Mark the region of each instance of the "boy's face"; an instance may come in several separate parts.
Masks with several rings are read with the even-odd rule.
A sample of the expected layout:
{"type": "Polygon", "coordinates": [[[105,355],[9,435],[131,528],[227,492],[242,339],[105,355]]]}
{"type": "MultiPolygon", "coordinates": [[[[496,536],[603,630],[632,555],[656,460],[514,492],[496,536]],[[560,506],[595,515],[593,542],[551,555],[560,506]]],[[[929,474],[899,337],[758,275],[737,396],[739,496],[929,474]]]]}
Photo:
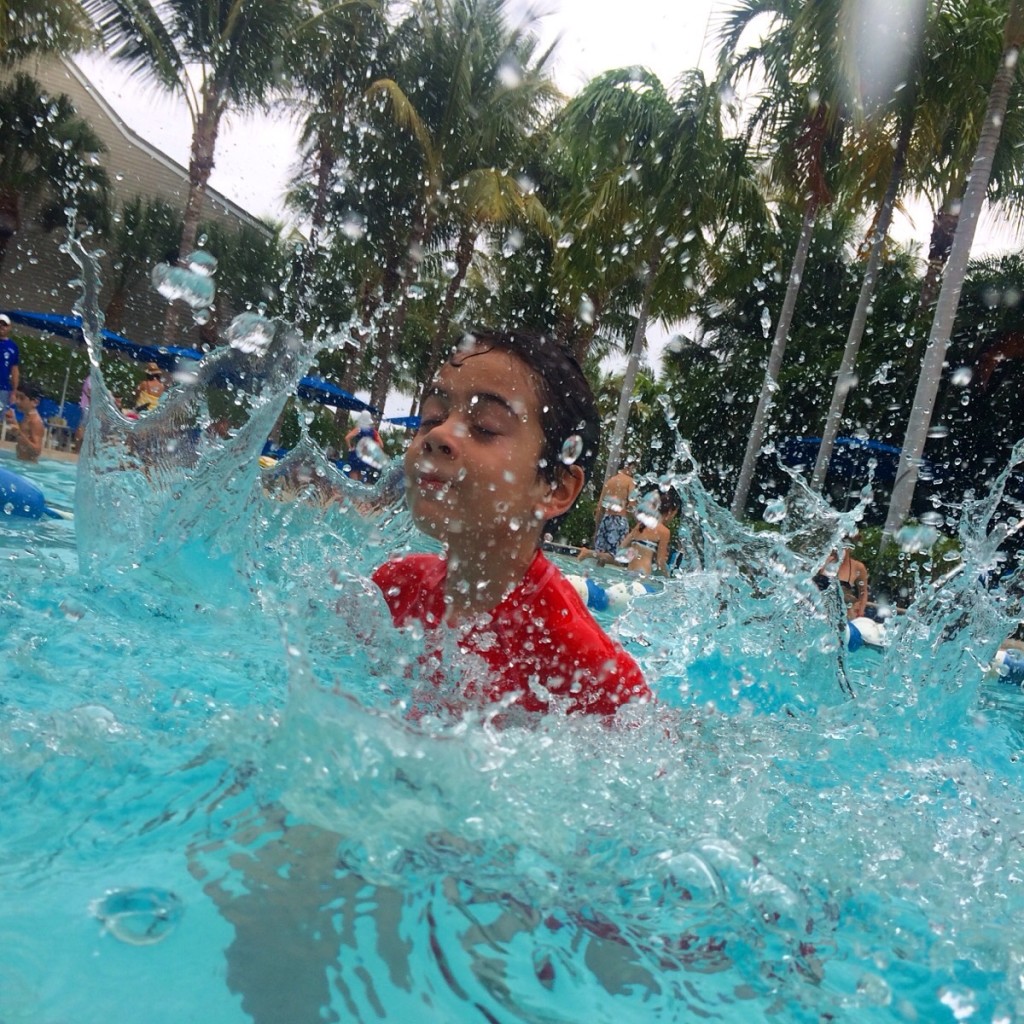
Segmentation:
{"type": "Polygon", "coordinates": [[[37,401],[35,398],[31,398],[23,392],[19,390],[13,393],[12,398],[15,405],[22,413],[27,412],[36,407],[37,401]]]}
{"type": "Polygon", "coordinates": [[[421,424],[405,456],[407,496],[414,521],[423,532],[443,542],[460,533],[482,544],[513,540],[512,532],[533,533],[540,521],[537,516],[551,490],[538,468],[543,444],[539,400],[534,376],[523,361],[504,351],[479,349],[459,354],[456,364],[446,363],[428,389],[421,412],[421,424]]]}

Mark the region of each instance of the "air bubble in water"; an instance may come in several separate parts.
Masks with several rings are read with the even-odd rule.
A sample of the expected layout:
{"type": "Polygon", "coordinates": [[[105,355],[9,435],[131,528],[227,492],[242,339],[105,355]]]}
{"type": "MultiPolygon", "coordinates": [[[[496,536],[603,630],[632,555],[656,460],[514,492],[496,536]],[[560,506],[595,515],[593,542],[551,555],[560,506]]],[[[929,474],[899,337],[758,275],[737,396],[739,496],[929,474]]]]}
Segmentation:
{"type": "Polygon", "coordinates": [[[583,440],[577,433],[569,437],[564,443],[559,457],[564,465],[572,465],[583,455],[584,445],[583,440]]]}
{"type": "Polygon", "coordinates": [[[122,942],[133,945],[150,945],[160,942],[170,934],[179,922],[184,911],[183,903],[175,893],[155,887],[141,887],[110,890],[102,898],[93,902],[91,909],[95,917],[102,921],[107,931],[122,942]]]}

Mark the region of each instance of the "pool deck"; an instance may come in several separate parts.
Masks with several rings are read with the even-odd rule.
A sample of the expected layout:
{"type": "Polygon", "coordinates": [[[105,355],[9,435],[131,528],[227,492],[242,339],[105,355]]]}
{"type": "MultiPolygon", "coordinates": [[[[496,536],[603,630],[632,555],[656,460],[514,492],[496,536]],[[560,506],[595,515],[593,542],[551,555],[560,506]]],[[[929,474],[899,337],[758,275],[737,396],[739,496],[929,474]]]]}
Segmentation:
{"type": "MultiPolygon", "coordinates": [[[[41,454],[41,460],[54,460],[64,462],[77,463],[79,457],[77,452],[58,449],[48,447],[44,447],[41,454]]],[[[10,441],[0,441],[0,451],[14,453],[15,451],[15,443],[10,441]]]]}

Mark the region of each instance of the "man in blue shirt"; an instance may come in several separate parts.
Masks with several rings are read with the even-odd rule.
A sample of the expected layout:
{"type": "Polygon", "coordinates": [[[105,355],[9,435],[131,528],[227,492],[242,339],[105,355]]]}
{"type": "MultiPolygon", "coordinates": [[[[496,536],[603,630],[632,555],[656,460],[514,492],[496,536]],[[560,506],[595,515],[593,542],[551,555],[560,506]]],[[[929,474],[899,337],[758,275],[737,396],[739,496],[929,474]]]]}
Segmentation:
{"type": "Polygon", "coordinates": [[[11,320],[6,314],[0,314],[0,414],[10,406],[11,393],[18,389],[20,377],[20,355],[18,345],[10,338],[11,328],[11,320]]]}

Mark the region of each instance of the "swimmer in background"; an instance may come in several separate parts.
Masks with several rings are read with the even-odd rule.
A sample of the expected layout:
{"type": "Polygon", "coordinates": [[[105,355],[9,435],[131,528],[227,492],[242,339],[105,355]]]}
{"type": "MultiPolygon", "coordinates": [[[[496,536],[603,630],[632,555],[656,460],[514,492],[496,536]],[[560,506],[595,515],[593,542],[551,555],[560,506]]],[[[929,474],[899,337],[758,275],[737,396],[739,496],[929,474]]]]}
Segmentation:
{"type": "Polygon", "coordinates": [[[149,362],[145,368],[146,376],[140,383],[136,395],[134,408],[136,412],[149,412],[156,408],[167,387],[162,378],[159,366],[154,362],[149,362]]]}
{"type": "Polygon", "coordinates": [[[13,400],[16,408],[23,414],[16,441],[16,458],[21,461],[37,462],[41,455],[45,434],[45,426],[38,410],[40,391],[31,382],[23,382],[17,391],[13,392],[13,400]]]}
{"type": "MultiPolygon", "coordinates": [[[[865,564],[853,558],[850,547],[844,547],[842,558],[833,576],[829,569],[838,559],[838,553],[833,551],[814,577],[815,583],[822,592],[829,586],[833,578],[839,583],[847,610],[847,619],[852,620],[865,616],[869,594],[868,573],[865,564]]],[[[854,534],[851,540],[857,540],[854,534]]]]}
{"type": "Polygon", "coordinates": [[[374,428],[371,414],[364,410],[358,414],[355,425],[345,436],[345,441],[348,451],[345,461],[348,476],[353,480],[371,482],[377,478],[378,468],[364,460],[359,451],[360,442],[365,438],[372,439],[379,450],[383,443],[378,431],[374,428]]]}
{"type": "Polygon", "coordinates": [[[420,425],[405,455],[406,496],[418,529],[444,544],[445,555],[413,554],[388,561],[373,573],[397,626],[426,626],[427,656],[440,664],[444,630],[453,632],[460,649],[483,662],[486,678],[466,683],[461,696],[479,703],[504,701],[524,712],[546,712],[554,700],[568,713],[612,714],[624,703],[650,700],[650,692],[636,663],[592,618],[573,587],[539,549],[547,523],[567,513],[582,490],[599,444],[600,419],[591,388],[574,358],[556,341],[527,331],[495,331],[472,334],[441,368],[423,398],[420,425]]]}
{"type": "Polygon", "coordinates": [[[641,508],[637,513],[638,519],[637,525],[624,536],[618,550],[613,554],[593,549],[581,548],[577,556],[578,560],[593,559],[604,565],[615,564],[640,575],[653,576],[656,568],[663,575],[668,576],[668,559],[671,536],[670,525],[680,509],[680,499],[673,489],[663,493],[653,492],[644,499],[643,506],[657,502],[657,510],[641,508]]]}
{"type": "Polygon", "coordinates": [[[595,509],[595,532],[593,546],[594,550],[606,553],[614,557],[629,530],[629,512],[635,499],[634,464],[631,460],[627,460],[619,471],[605,482],[595,509]]]}

